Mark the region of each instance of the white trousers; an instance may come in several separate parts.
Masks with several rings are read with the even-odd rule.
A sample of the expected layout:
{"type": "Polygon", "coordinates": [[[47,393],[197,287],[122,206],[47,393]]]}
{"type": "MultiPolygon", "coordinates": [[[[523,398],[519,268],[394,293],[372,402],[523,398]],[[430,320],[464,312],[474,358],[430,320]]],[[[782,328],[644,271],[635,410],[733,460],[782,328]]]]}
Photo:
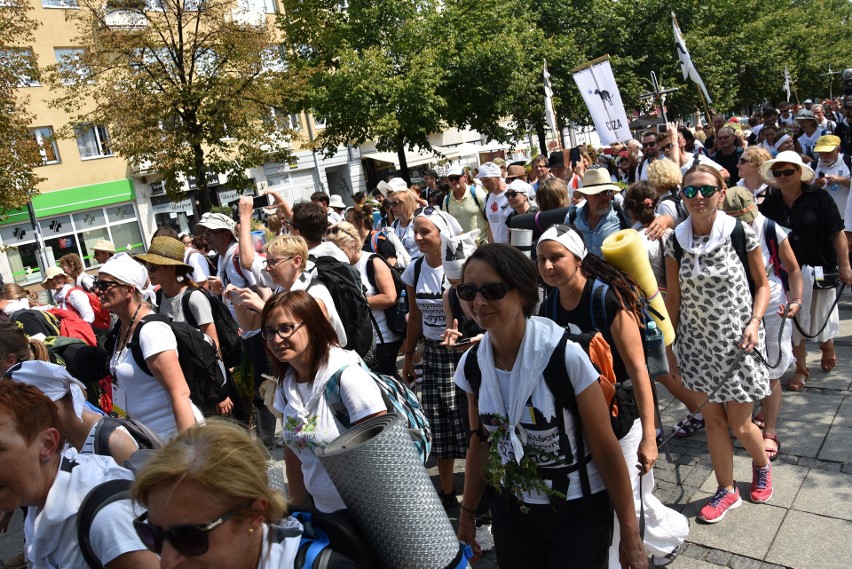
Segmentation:
{"type": "MultiPolygon", "coordinates": [[[[640,500],[645,505],[645,528],[644,543],[646,551],[652,556],[665,557],[686,540],[689,530],[689,524],[687,518],[678,512],[666,506],[652,494],[655,484],[653,474],[653,469],[642,477],[642,494],[639,493],[639,471],[636,467],[638,448],[642,438],[641,420],[637,419],[627,435],[619,441],[627,465],[634,497],[634,505],[638,521],[640,513],[640,500]]],[[[619,556],[620,530],[617,515],[615,515],[614,523],[613,538],[609,554],[609,569],[620,569],[619,556]]]]}

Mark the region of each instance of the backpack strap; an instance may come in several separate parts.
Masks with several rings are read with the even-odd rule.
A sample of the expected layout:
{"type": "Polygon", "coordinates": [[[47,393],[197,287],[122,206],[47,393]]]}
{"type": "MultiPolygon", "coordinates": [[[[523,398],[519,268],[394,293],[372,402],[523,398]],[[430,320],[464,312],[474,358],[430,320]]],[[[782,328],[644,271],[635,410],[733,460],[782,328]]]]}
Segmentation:
{"type": "Polygon", "coordinates": [[[567,223],[571,225],[573,225],[577,217],[577,206],[573,204],[569,207],[569,209],[567,217],[567,223]]]}
{"type": "Polygon", "coordinates": [[[147,323],[153,321],[158,321],[168,323],[172,322],[169,317],[155,313],[151,313],[141,319],[135,328],[128,346],[137,365],[142,371],[148,375],[153,375],[148,367],[141,349],[140,340],[141,328],[147,323]]]}
{"type": "Polygon", "coordinates": [[[414,288],[416,293],[417,286],[422,269],[422,266],[425,259],[425,255],[415,259],[413,288],[414,288]]]}
{"type": "Polygon", "coordinates": [[[444,203],[444,210],[445,212],[449,212],[449,208],[450,196],[451,192],[447,192],[449,193],[445,196],[444,203]]]}
{"type": "Polygon", "coordinates": [[[559,289],[554,287],[546,299],[545,312],[546,317],[555,322],[558,322],[559,293],[559,289]]]}
{"type": "Polygon", "coordinates": [[[94,487],[83,499],[76,517],[76,523],[77,537],[80,550],[89,567],[96,569],[102,569],[103,565],[95,555],[91,545],[90,536],[91,527],[97,514],[106,506],[117,501],[130,498],[130,488],[133,482],[132,480],[118,479],[105,482],[94,487]]]}
{"type": "Polygon", "coordinates": [[[478,210],[482,212],[483,216],[486,216],[485,212],[485,208],[483,204],[480,204],[479,200],[476,195],[476,184],[472,184],[469,189],[471,195],[478,209],[478,210]]]}
{"type": "Polygon", "coordinates": [[[110,416],[103,416],[98,422],[95,427],[94,434],[94,445],[93,443],[94,454],[110,456],[111,454],[110,450],[109,439],[113,431],[119,426],[120,422],[116,419],[110,416]]]}
{"type": "MultiPolygon", "coordinates": [[[[313,525],[311,512],[300,511],[298,512],[293,512],[292,516],[301,522],[304,528],[296,560],[293,566],[298,569],[312,569],[317,560],[330,545],[330,540],[327,534],[313,525]]],[[[326,566],[323,562],[322,567],[326,566]]]]}
{"type": "Polygon", "coordinates": [[[781,278],[783,272],[784,272],[779,253],[779,242],[778,244],[776,225],[773,219],[765,218],[763,228],[764,237],[770,254],[770,262],[776,275],[781,278]]]}
{"type": "Polygon", "coordinates": [[[622,207],[613,201],[612,206],[613,210],[615,211],[619,221],[620,229],[623,230],[629,228],[630,226],[624,214],[622,207]]]}
{"type": "Polygon", "coordinates": [[[191,288],[181,297],[181,304],[185,322],[198,329],[198,323],[190,308],[190,296],[197,291],[204,295],[204,290],[197,288],[191,288]]]}
{"type": "Polygon", "coordinates": [[[599,279],[594,279],[592,286],[592,290],[590,308],[590,316],[593,328],[607,337],[609,331],[608,318],[605,301],[606,295],[609,289],[609,285],[599,279]]]}

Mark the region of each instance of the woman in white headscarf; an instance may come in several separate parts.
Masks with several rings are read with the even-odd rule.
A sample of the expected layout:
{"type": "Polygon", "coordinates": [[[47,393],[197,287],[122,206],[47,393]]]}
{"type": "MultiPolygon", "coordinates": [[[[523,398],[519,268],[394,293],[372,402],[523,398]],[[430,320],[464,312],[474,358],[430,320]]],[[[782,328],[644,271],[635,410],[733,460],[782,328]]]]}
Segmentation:
{"type": "Polygon", "coordinates": [[[424,338],[422,403],[433,432],[432,454],[437,460],[441,487],[439,493],[445,508],[454,508],[457,504],[453,476],[454,460],[466,457],[468,431],[458,411],[456,387],[453,382],[453,375],[461,353],[442,345],[444,332],[447,327],[442,298],[444,289],[448,286],[442,263],[443,242],[459,233],[453,228],[459,224],[451,217],[434,206],[420,209],[413,220],[414,238],[422,255],[408,266],[401,277],[406,286],[409,308],[407,333],[403,346],[405,357],[402,373],[404,379],[410,382],[417,379],[413,358],[418,340],[424,338]]]}
{"type": "Polygon", "coordinates": [[[117,316],[119,321],[110,354],[110,371],[115,382],[113,386],[113,400],[115,405],[156,432],[163,440],[169,440],[202,419],[201,413],[191,402],[189,388],[178,361],[177,342],[170,326],[163,322],[145,322],[145,317],[153,313],[150,301],[152,294],[146,269],[127,254],[120,253],[108,261],[101,267],[95,289],[104,307],[117,316]],[[140,326],[139,345],[150,374],[143,370],[132,355],[131,344],[135,329],[140,326]]]}

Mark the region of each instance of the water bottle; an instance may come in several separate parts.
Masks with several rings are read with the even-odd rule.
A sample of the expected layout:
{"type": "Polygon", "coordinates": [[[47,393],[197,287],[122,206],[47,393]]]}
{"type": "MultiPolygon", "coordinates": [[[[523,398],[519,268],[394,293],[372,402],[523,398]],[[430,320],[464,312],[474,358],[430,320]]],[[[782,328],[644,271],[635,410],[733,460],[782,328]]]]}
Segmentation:
{"type": "Polygon", "coordinates": [[[400,293],[398,300],[396,304],[393,322],[389,322],[389,327],[396,335],[404,335],[407,327],[406,318],[409,309],[406,289],[404,287],[400,293]]]}
{"type": "Polygon", "coordinates": [[[645,331],[645,347],[646,361],[650,378],[654,378],[668,373],[668,363],[666,353],[663,333],[653,319],[648,319],[645,331]]]}

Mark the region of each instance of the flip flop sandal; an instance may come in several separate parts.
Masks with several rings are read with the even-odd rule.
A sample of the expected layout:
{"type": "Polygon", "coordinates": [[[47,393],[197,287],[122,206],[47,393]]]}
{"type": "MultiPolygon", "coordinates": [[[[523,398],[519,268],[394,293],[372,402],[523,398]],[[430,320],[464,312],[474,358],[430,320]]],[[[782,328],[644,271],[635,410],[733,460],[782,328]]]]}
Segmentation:
{"type": "Polygon", "coordinates": [[[774,462],[778,457],[781,451],[781,444],[777,435],[767,434],[763,433],[763,440],[770,440],[774,442],[776,446],[776,449],[765,448],[765,452],[766,452],[770,462],[774,462]]]}
{"type": "Polygon", "coordinates": [[[836,353],[833,343],[831,346],[826,348],[820,347],[821,352],[822,350],[821,366],[822,370],[827,373],[833,370],[837,363],[836,353]]]}
{"type": "Polygon", "coordinates": [[[805,383],[809,376],[809,370],[802,370],[797,368],[795,374],[789,381],[786,388],[790,391],[801,391],[805,387],[805,383]],[[798,376],[802,376],[801,380],[798,376]]]}
{"type": "Polygon", "coordinates": [[[755,415],[752,420],[752,421],[759,429],[763,430],[765,427],[765,418],[759,415],[755,415]]]}
{"type": "Polygon", "coordinates": [[[678,438],[685,438],[690,436],[705,426],[704,419],[695,419],[697,418],[687,416],[683,419],[673,428],[674,436],[678,438]]]}

